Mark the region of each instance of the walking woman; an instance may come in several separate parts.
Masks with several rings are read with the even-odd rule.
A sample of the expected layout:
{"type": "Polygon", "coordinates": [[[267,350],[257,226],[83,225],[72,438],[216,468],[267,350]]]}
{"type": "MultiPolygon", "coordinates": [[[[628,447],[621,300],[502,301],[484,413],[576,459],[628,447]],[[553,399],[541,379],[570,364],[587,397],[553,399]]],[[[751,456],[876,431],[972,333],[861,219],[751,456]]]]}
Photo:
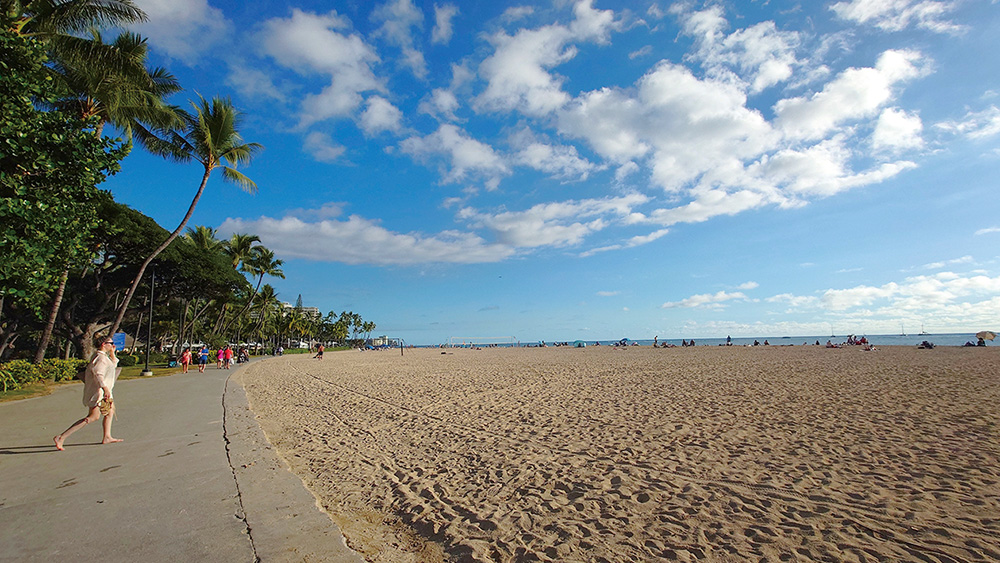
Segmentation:
{"type": "Polygon", "coordinates": [[[63,452],[65,440],[72,434],[88,424],[97,420],[103,415],[103,437],[102,444],[121,442],[121,439],[113,438],[111,434],[112,421],[115,411],[112,392],[117,376],[116,370],[118,363],[113,342],[110,337],[100,339],[99,349],[95,354],[86,368],[84,383],[83,403],[89,410],[88,415],[74,423],[61,434],[54,437],[53,440],[57,449],[63,452]]]}

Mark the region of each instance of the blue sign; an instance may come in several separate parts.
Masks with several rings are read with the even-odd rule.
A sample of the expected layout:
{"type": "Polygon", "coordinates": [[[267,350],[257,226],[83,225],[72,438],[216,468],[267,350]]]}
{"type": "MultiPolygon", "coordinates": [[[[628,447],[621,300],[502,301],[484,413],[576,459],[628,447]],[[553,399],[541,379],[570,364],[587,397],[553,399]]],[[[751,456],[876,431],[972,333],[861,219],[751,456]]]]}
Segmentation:
{"type": "Polygon", "coordinates": [[[116,332],[112,337],[116,351],[121,351],[125,348],[126,338],[126,333],[122,332],[116,332]]]}

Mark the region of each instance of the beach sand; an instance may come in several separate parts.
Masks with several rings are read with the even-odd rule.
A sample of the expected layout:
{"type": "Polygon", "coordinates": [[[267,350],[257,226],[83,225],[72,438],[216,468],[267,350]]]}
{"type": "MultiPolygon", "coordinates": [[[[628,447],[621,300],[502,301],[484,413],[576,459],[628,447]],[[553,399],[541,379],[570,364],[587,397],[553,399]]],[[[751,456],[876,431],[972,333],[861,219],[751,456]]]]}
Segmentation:
{"type": "Polygon", "coordinates": [[[252,408],[269,439],[341,528],[351,546],[371,561],[979,561],[1000,560],[1000,348],[885,348],[876,352],[808,346],[774,347],[463,349],[333,353],[321,361],[302,354],[249,365],[243,377],[252,408]]]}

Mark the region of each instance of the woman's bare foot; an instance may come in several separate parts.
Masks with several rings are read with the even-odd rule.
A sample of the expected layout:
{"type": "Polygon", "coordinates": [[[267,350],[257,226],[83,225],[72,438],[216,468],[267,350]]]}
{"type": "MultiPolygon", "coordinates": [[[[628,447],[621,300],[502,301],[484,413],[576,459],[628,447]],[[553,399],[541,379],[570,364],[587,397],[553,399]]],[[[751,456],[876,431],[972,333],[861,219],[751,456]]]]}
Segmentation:
{"type": "Polygon", "coordinates": [[[110,438],[105,438],[102,440],[102,444],[106,444],[113,443],[122,442],[123,440],[122,439],[112,438],[108,437],[110,438]]]}
{"type": "Polygon", "coordinates": [[[64,451],[63,440],[60,436],[55,436],[53,439],[54,443],[58,451],[64,451]]]}

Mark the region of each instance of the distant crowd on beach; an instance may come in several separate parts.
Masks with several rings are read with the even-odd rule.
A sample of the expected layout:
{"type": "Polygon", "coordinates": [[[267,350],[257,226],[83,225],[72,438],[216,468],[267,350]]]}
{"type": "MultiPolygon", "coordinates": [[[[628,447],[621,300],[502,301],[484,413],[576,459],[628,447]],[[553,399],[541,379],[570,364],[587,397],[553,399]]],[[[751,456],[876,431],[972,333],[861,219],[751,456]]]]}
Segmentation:
{"type": "MultiPolygon", "coordinates": [[[[623,338],[616,341],[560,341],[552,342],[540,341],[536,343],[482,344],[464,344],[460,346],[442,344],[440,347],[463,347],[475,349],[494,348],[532,348],[565,347],[579,348],[604,346],[615,349],[620,349],[644,346],[649,346],[649,340],[640,342],[623,338]]],[[[836,342],[831,338],[826,340],[825,344],[818,339],[811,343],[807,341],[802,342],[802,346],[813,346],[834,349],[859,347],[866,351],[877,351],[875,345],[865,336],[856,336],[852,334],[847,336],[846,340],[836,342]]],[[[789,343],[772,344],[767,338],[763,342],[755,338],[751,344],[748,340],[735,345],[732,336],[727,336],[724,343],[712,343],[702,346],[779,347],[795,346],[789,343]]],[[[662,348],[693,347],[697,345],[695,339],[683,339],[679,345],[672,342],[660,341],[658,336],[654,336],[652,343],[652,348],[662,348]]],[[[983,347],[987,345],[984,339],[977,335],[978,342],[968,341],[963,344],[952,341],[946,344],[952,346],[977,347],[983,347]]],[[[933,343],[925,340],[915,345],[921,349],[931,349],[937,346],[933,343]]],[[[790,337],[783,337],[783,341],[788,341],[790,337]]]]}

